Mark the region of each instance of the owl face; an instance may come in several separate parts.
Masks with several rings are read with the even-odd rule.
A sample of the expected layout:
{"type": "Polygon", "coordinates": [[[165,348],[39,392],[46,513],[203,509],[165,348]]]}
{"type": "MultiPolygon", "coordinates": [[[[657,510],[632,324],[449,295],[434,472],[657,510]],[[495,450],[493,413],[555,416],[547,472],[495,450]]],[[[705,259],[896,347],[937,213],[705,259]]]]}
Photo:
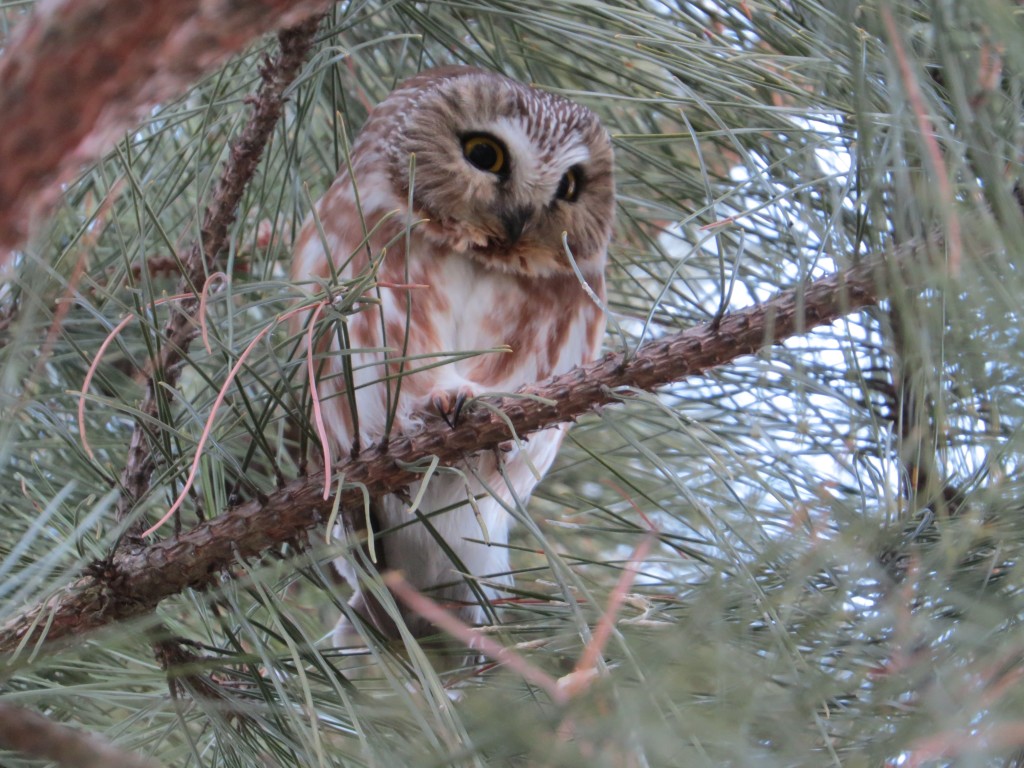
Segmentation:
{"type": "Polygon", "coordinates": [[[572,267],[563,245],[563,232],[576,263],[586,272],[602,271],[613,218],[614,195],[612,147],[607,133],[593,112],[571,101],[486,71],[460,67],[428,71],[408,80],[374,110],[362,135],[377,134],[386,125],[385,155],[397,199],[412,199],[414,217],[424,219],[427,233],[453,251],[464,253],[495,269],[529,275],[567,273],[572,267]]]}

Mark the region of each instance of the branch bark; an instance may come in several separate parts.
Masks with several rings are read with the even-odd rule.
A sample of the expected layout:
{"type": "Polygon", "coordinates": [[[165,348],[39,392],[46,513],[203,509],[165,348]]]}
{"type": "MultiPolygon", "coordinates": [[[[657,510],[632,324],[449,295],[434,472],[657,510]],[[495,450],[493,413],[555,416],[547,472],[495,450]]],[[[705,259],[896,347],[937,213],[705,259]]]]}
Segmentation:
{"type": "Polygon", "coordinates": [[[14,751],[30,757],[47,760],[68,768],[159,768],[160,764],[120,750],[109,743],[93,735],[54,722],[35,712],[5,703],[0,702],[0,749],[14,751]]]}
{"type": "MultiPolygon", "coordinates": [[[[368,448],[360,458],[338,467],[348,484],[341,500],[343,507],[362,509],[361,483],[373,496],[403,487],[420,476],[405,467],[432,455],[449,465],[472,453],[496,448],[515,434],[520,436],[570,420],[602,405],[628,399],[630,390],[649,390],[705,372],[878,301],[885,296],[890,270],[900,266],[884,259],[872,259],[850,269],[781,293],[768,303],[722,316],[718,323],[702,325],[645,345],[632,355],[614,354],[588,365],[523,389],[515,397],[495,398],[494,408],[477,407],[464,414],[454,430],[438,419],[419,434],[393,436],[385,452],[368,448]]],[[[0,652],[64,638],[150,612],[164,599],[187,589],[209,586],[223,569],[301,535],[324,521],[334,502],[322,498],[324,476],[320,474],[295,480],[267,498],[246,503],[192,529],[149,546],[122,546],[104,570],[87,575],[45,603],[35,606],[0,629],[0,652]]]]}
{"type": "Polygon", "coordinates": [[[0,61],[0,203],[0,252],[17,246],[27,234],[33,219],[48,209],[60,193],[60,187],[79,166],[103,153],[151,105],[174,98],[204,73],[212,70],[260,35],[295,24],[327,8],[328,0],[162,0],[156,3],[133,0],[50,0],[40,3],[30,17],[17,28],[0,61]]]}

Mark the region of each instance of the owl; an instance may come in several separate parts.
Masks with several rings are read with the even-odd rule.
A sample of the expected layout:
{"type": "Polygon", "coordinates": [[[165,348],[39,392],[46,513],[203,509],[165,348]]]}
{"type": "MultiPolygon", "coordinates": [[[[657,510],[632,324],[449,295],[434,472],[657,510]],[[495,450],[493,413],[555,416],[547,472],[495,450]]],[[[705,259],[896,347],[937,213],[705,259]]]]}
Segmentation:
{"type": "MultiPolygon", "coordinates": [[[[507,393],[595,359],[601,345],[606,320],[596,297],[604,297],[604,270],[614,217],[613,151],[608,134],[592,111],[570,100],[477,68],[454,67],[429,70],[405,81],[371,111],[343,169],[297,237],[292,278],[318,283],[367,277],[365,299],[345,321],[345,334],[333,329],[319,337],[317,387],[325,426],[339,454],[379,444],[389,429],[414,434],[432,413],[452,423],[465,403],[484,393],[507,393]]],[[[401,570],[409,582],[474,625],[485,621],[484,604],[502,596],[501,588],[510,584],[508,541],[510,510],[526,502],[539,478],[551,465],[565,433],[565,425],[535,433],[519,444],[468,458],[452,471],[435,473],[426,483],[372,501],[377,551],[385,567],[401,570]]],[[[337,566],[355,589],[350,606],[386,636],[397,637],[397,624],[370,591],[362,588],[343,560],[337,566]]],[[[431,623],[405,610],[400,617],[416,637],[436,633],[431,623]]],[[[339,646],[355,637],[343,617],[334,636],[339,646]]]]}

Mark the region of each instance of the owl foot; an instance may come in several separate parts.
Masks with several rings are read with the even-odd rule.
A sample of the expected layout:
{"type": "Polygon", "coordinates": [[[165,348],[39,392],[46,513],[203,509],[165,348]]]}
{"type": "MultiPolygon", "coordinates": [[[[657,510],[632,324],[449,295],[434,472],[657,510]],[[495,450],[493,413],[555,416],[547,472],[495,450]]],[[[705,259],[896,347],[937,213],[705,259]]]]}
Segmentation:
{"type": "Polygon", "coordinates": [[[430,398],[431,403],[437,413],[448,426],[453,429],[458,426],[460,417],[467,402],[478,395],[477,391],[469,387],[461,387],[452,391],[445,391],[437,393],[430,398]]]}

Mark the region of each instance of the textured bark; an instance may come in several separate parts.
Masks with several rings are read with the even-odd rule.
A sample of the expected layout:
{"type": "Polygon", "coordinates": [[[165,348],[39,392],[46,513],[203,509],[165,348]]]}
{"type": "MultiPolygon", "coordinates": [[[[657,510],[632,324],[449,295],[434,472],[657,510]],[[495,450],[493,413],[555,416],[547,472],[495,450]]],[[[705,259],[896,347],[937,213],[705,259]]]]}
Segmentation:
{"type": "Polygon", "coordinates": [[[60,186],[82,163],[96,158],[137,121],[147,107],[174,98],[196,80],[261,35],[299,22],[329,5],[325,0],[161,0],[157,3],[134,0],[43,0],[15,31],[0,60],[0,222],[0,251],[17,246],[25,238],[32,220],[50,206],[60,193],[60,186]]]}
{"type": "MultiPolygon", "coordinates": [[[[438,419],[416,436],[394,436],[384,453],[367,448],[359,459],[338,467],[348,483],[365,485],[372,496],[402,487],[420,476],[401,467],[433,455],[448,465],[475,451],[494,449],[511,437],[510,425],[520,437],[553,424],[570,421],[599,406],[629,398],[630,389],[649,390],[702,373],[876,302],[885,296],[890,262],[878,259],[783,293],[765,304],[723,316],[719,322],[697,327],[645,345],[632,355],[612,354],[594,363],[528,387],[519,393],[550,401],[518,397],[494,398],[504,418],[489,408],[470,408],[453,430],[438,419]]],[[[0,629],[0,652],[10,651],[22,643],[53,641],[152,611],[160,601],[187,588],[202,588],[212,584],[218,573],[236,562],[303,535],[326,518],[334,502],[322,499],[323,474],[296,480],[265,499],[250,501],[188,531],[148,546],[124,547],[107,563],[43,605],[36,606],[0,629]]],[[[344,491],[342,507],[362,511],[362,491],[356,489],[344,491]]]]}

